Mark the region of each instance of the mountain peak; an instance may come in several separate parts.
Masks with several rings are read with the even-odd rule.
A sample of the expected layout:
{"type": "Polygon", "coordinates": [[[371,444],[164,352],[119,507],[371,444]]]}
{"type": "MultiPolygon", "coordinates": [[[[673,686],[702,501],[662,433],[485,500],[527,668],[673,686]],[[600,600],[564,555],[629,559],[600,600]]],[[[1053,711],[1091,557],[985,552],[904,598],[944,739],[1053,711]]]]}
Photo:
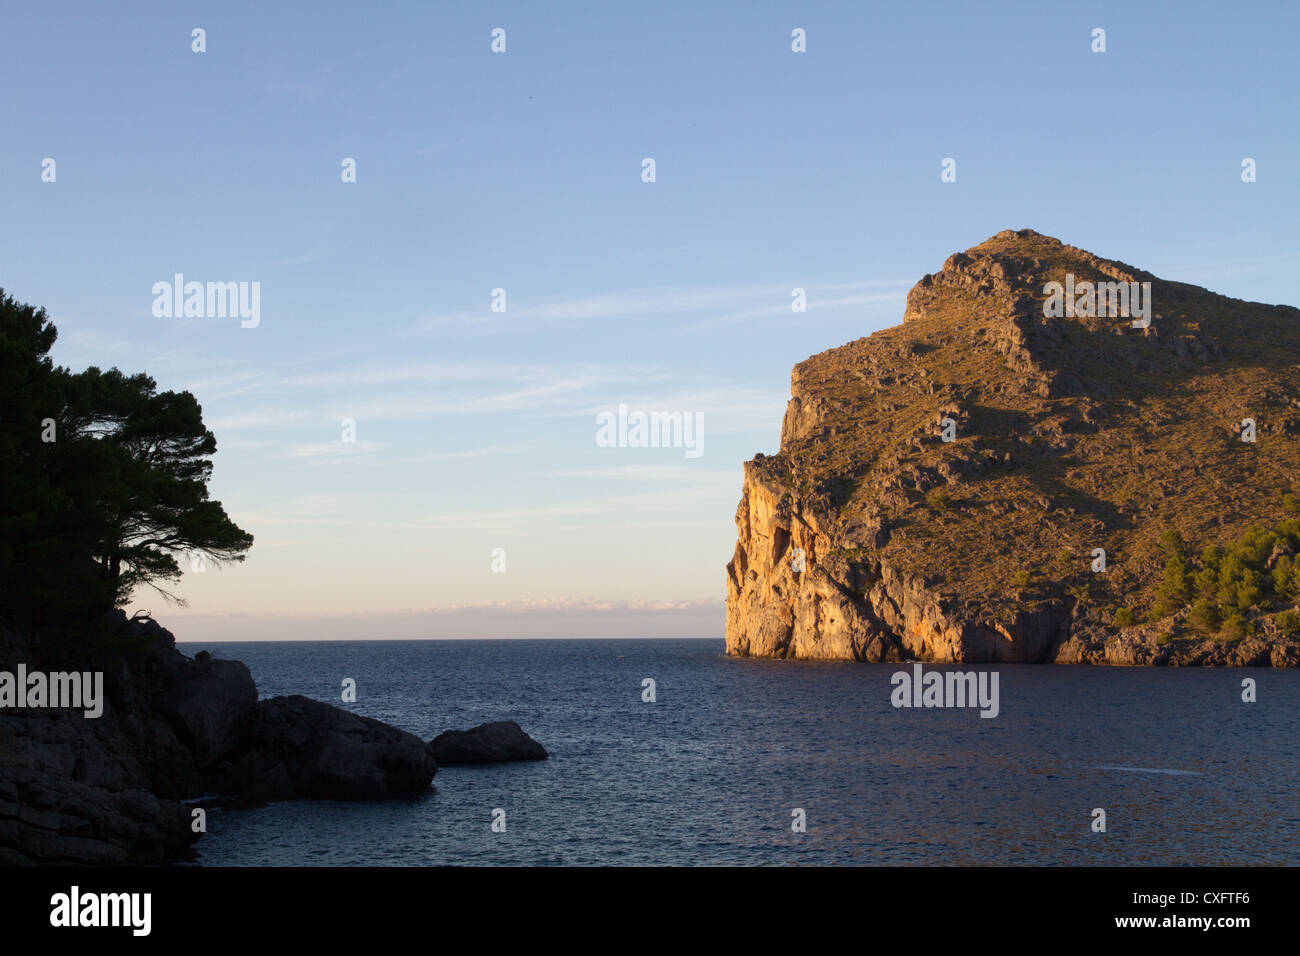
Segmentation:
{"type": "Polygon", "coordinates": [[[1001,231],[978,245],[950,256],[938,272],[924,276],[909,292],[904,321],[911,321],[942,310],[953,298],[995,297],[1006,296],[1023,306],[1043,297],[1045,285],[1053,281],[1064,282],[1068,274],[1078,281],[1131,283],[1156,280],[1154,276],[1120,261],[1106,259],[1029,229],[1001,231]]]}
{"type": "MultiPolygon", "coordinates": [[[[1135,609],[1155,607],[1167,550],[1161,543],[1167,531],[1186,544],[1189,569],[1206,546],[1234,549],[1252,529],[1292,521],[1271,542],[1300,554],[1300,522],[1289,517],[1300,482],[1300,309],[1246,302],[1151,274],[1027,229],[1003,231],[949,259],[910,290],[903,323],[814,356],[796,365],[778,453],[746,463],[736,556],[728,567],[728,652],[745,655],[885,659],[1242,663],[1300,663],[1300,627],[1292,637],[1278,601],[1212,610],[1231,619],[1241,641],[1228,643],[1191,623],[1186,606],[1136,630],[1114,625],[1135,609]],[[1083,558],[1101,550],[1111,561],[1102,575],[1083,558]],[[787,562],[796,550],[808,569],[794,573],[787,562]]],[[[1274,571],[1249,565],[1261,581],[1274,571]]]]}

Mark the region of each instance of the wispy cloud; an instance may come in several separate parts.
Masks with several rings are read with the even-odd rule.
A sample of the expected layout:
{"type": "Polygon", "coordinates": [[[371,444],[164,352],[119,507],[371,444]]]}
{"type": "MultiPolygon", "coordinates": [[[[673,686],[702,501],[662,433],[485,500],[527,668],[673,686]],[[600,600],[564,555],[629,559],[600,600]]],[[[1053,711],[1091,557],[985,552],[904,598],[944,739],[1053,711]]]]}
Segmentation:
{"type": "MultiPolygon", "coordinates": [[[[758,319],[793,318],[798,316],[791,310],[791,300],[781,303],[731,312],[689,324],[685,329],[694,330],[724,325],[741,323],[758,319]]],[[[906,296],[906,288],[900,287],[899,291],[821,299],[810,295],[806,302],[807,314],[815,314],[820,311],[847,308],[853,306],[886,303],[904,303],[906,296]]]]}
{"type": "Polygon", "coordinates": [[[444,331],[450,328],[506,331],[522,322],[550,323],[595,321],[620,318],[661,320],[675,316],[689,320],[687,328],[702,327],[720,322],[738,322],[790,313],[793,288],[805,288],[809,308],[827,309],[901,300],[913,281],[889,279],[844,283],[791,283],[704,288],[679,288],[613,292],[547,303],[532,304],[508,298],[508,312],[493,313],[486,298],[481,309],[464,309],[424,316],[416,321],[414,329],[421,332],[444,331]],[[848,295],[835,293],[856,292],[848,295]]]}
{"type": "Polygon", "coordinates": [[[476,459],[485,457],[504,456],[522,454],[536,448],[537,442],[530,442],[503,443],[468,449],[429,453],[410,457],[386,460],[385,464],[408,464],[432,461],[451,461],[476,459]]]}
{"type": "MultiPolygon", "coordinates": [[[[522,454],[537,446],[535,442],[504,443],[476,448],[393,457],[381,454],[386,447],[384,443],[359,441],[348,443],[336,440],[327,442],[294,445],[280,454],[271,457],[276,459],[300,461],[309,464],[343,464],[361,467],[391,468],[397,466],[433,462],[468,461],[489,457],[522,454]]],[[[274,442],[248,442],[248,446],[269,447],[274,442]]]]}
{"type": "Polygon", "coordinates": [[[423,394],[396,394],[373,396],[350,402],[334,401],[333,406],[339,415],[378,420],[419,419],[447,416],[471,415],[536,410],[579,395],[605,380],[600,377],[561,379],[532,387],[454,398],[423,394]]]}
{"type": "Polygon", "coordinates": [[[374,455],[385,446],[381,443],[362,441],[345,442],[340,440],[292,445],[274,457],[279,459],[317,461],[358,459],[374,455]]]}
{"type": "Polygon", "coordinates": [[[787,395],[784,389],[741,386],[715,386],[698,390],[680,385],[672,391],[655,393],[629,390],[611,393],[608,388],[603,401],[585,405],[578,409],[555,411],[554,415],[593,417],[601,412],[615,411],[618,404],[625,403],[632,409],[647,411],[698,413],[702,414],[705,434],[758,433],[777,430],[786,405],[787,395]]]}
{"type": "Polygon", "coordinates": [[[557,477],[613,481],[686,482],[695,484],[713,482],[730,486],[738,484],[740,480],[738,471],[732,470],[703,471],[687,462],[676,464],[629,464],[555,470],[547,473],[557,477]]]}
{"type": "MultiPolygon", "coordinates": [[[[530,508],[459,509],[432,513],[410,513],[400,519],[369,517],[357,510],[363,505],[374,503],[371,496],[322,495],[296,499],[264,511],[241,511],[231,516],[243,527],[311,526],[386,531],[400,530],[414,532],[469,530],[489,533],[508,532],[516,535],[545,534],[560,521],[581,526],[596,522],[607,528],[634,516],[668,516],[692,525],[691,508],[697,513],[715,513],[720,489],[707,484],[635,494],[610,495],[550,503],[530,508]]],[[[644,520],[634,523],[644,529],[644,520]]],[[[657,527],[666,523],[656,519],[657,527]]]]}
{"type": "Polygon", "coordinates": [[[214,417],[207,422],[209,428],[219,434],[243,429],[277,427],[304,422],[312,418],[305,410],[281,409],[261,409],[214,417]]]}
{"type": "Polygon", "coordinates": [[[769,430],[779,422],[787,397],[782,389],[724,385],[693,388],[693,376],[665,368],[587,365],[570,368],[511,365],[460,368],[445,366],[407,366],[391,369],[342,369],[336,374],[326,371],[279,377],[269,372],[255,379],[232,377],[226,388],[247,396],[280,390],[325,393],[311,395],[309,407],[289,399],[212,417],[210,427],[219,432],[273,428],[309,422],[338,422],[345,418],[375,422],[502,414],[524,414],[542,417],[591,416],[625,402],[640,409],[700,413],[706,415],[706,427],[715,433],[769,430]],[[374,386],[392,386],[376,392],[374,386]]]}

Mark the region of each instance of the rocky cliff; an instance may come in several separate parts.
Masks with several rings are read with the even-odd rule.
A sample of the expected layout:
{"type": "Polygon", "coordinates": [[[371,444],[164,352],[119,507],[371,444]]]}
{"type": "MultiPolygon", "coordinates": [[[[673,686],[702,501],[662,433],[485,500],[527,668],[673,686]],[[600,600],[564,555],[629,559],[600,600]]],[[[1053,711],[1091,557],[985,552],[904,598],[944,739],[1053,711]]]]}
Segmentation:
{"type": "Polygon", "coordinates": [[[174,636],[151,620],[127,620],[119,610],[106,622],[104,647],[59,648],[11,624],[0,625],[0,672],[16,668],[104,672],[104,713],[91,719],[74,710],[32,709],[0,711],[0,865],[152,864],[192,856],[191,845],[201,838],[193,825],[193,810],[201,798],[245,805],[295,798],[369,799],[426,791],[438,769],[430,746],[410,733],[297,695],[261,700],[246,666],[202,653],[191,659],[175,648],[174,636]]]}
{"type": "Polygon", "coordinates": [[[778,454],[746,462],[735,553],[727,568],[726,652],[738,656],[833,659],[1297,666],[1300,661],[1300,519],[1300,315],[1300,309],[1235,300],[1090,254],[1029,230],[1005,231],[950,259],[911,288],[902,324],[812,357],[794,368],[778,454]],[[1067,315],[1048,293],[1054,281],[1072,293],[1108,289],[1100,304],[1071,296],[1067,315]],[[1135,293],[1128,315],[1117,314],[1117,286],[1118,282],[1135,293]],[[1139,293],[1150,324],[1134,327],[1139,293]]]}

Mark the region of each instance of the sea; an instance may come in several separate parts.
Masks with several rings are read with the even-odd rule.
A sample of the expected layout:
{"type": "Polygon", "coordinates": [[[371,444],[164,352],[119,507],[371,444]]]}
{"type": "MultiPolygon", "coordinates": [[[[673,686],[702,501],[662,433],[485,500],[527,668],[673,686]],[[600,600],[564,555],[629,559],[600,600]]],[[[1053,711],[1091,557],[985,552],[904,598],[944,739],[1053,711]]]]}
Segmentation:
{"type": "Polygon", "coordinates": [[[547,761],[440,768],[427,794],[377,802],[291,801],[254,809],[213,810],[198,849],[201,866],[949,865],[1187,865],[1300,864],[1300,671],[1267,669],[1125,668],[1040,665],[925,665],[925,670],[998,672],[998,716],[986,719],[976,707],[894,707],[894,675],[912,665],[753,660],[726,657],[722,640],[551,640],[182,643],[188,655],[202,649],[247,663],[263,697],[299,693],[394,725],[424,738],[490,721],[513,719],[550,752],[547,761]],[[343,682],[356,681],[356,703],[342,703],[343,682]]]}

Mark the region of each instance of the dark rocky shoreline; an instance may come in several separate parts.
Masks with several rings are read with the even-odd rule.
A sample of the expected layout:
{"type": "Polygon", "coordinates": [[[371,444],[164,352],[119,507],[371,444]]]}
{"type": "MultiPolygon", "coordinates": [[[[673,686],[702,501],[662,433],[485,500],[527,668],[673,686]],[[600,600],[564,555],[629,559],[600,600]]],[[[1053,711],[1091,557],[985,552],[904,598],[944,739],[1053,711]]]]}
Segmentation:
{"type": "Polygon", "coordinates": [[[0,865],[146,865],[195,859],[194,811],[199,802],[246,806],[288,799],[377,799],[427,792],[438,769],[431,745],[406,731],[298,695],[260,700],[251,675],[243,663],[216,659],[203,651],[192,659],[178,651],[173,634],[150,619],[130,619],[115,610],[106,626],[128,651],[78,651],[75,661],[44,648],[34,635],[13,626],[0,630],[0,670],[25,662],[30,669],[104,671],[104,713],[94,720],[70,710],[0,711],[0,865]]]}

